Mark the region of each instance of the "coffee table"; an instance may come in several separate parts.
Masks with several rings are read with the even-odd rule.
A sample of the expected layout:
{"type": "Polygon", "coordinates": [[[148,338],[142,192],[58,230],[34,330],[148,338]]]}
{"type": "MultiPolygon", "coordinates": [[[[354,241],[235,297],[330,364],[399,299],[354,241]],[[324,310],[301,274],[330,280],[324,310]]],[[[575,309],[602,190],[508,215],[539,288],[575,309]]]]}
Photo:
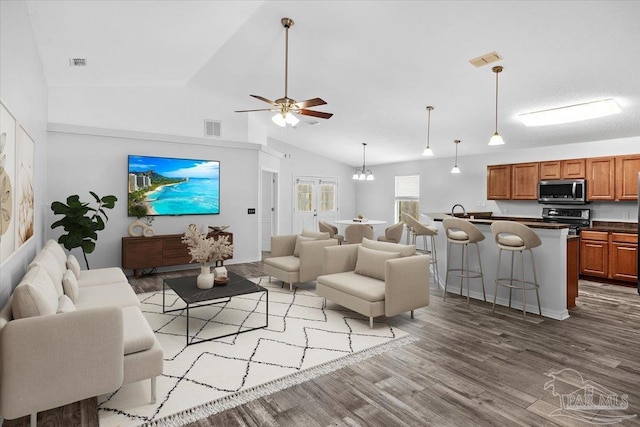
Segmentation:
{"type": "Polygon", "coordinates": [[[268,327],[268,291],[267,289],[240,276],[232,272],[228,272],[229,283],[223,286],[217,285],[210,289],[199,289],[196,284],[197,276],[188,276],[165,279],[163,281],[163,313],[186,310],[186,344],[190,345],[222,338],[268,327]],[[195,336],[189,337],[189,329],[190,309],[219,304],[227,303],[234,297],[249,294],[263,292],[265,295],[265,325],[242,330],[242,325],[238,331],[222,335],[207,339],[201,339],[194,342],[195,336]],[[166,310],[165,303],[165,291],[166,287],[172,289],[182,301],[186,304],[186,308],[182,308],[166,310]]]}

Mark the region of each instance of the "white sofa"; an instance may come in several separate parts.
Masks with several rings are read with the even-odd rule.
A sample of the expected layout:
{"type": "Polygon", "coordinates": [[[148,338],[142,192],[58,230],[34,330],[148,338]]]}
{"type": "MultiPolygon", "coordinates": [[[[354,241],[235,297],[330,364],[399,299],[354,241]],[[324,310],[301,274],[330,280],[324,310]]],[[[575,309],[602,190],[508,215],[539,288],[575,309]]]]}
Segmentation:
{"type": "Polygon", "coordinates": [[[429,255],[416,255],[415,245],[404,245],[363,239],[362,244],[346,245],[324,248],[323,274],[317,278],[316,294],[365,316],[369,317],[370,328],[373,328],[373,318],[381,315],[390,316],[409,311],[413,318],[413,310],[427,306],[430,300],[429,291],[429,255]]]}
{"type": "Polygon", "coordinates": [[[28,270],[0,313],[0,415],[9,420],[31,414],[31,423],[35,423],[37,413],[87,398],[115,391],[123,385],[151,378],[151,402],[155,401],[155,379],[163,371],[163,350],[139,308],[139,301],[121,269],[113,268],[81,271],[75,257],[67,255],[57,242],[49,240],[28,266],[28,270]]]}
{"type": "Polygon", "coordinates": [[[304,229],[300,235],[284,235],[271,237],[271,246],[270,257],[265,259],[263,263],[263,273],[271,279],[271,275],[289,284],[291,291],[294,283],[305,283],[315,280],[322,271],[322,251],[325,247],[338,245],[338,240],[329,238],[330,234],[326,232],[317,232],[304,229]]]}

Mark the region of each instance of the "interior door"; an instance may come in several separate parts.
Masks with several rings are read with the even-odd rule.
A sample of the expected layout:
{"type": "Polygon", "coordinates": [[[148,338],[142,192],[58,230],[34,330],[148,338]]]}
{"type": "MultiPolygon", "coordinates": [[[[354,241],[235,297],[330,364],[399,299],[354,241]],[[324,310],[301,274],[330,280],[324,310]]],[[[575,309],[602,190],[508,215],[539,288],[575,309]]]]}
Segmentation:
{"type": "Polygon", "coordinates": [[[338,192],[337,179],[324,177],[299,177],[294,180],[294,227],[293,232],[298,233],[305,229],[318,231],[318,220],[322,220],[330,222],[338,218],[338,192]]]}
{"type": "Polygon", "coordinates": [[[263,170],[262,173],[262,183],[261,218],[262,227],[261,240],[261,251],[270,251],[270,238],[273,234],[272,225],[272,217],[274,216],[275,206],[273,202],[273,188],[274,174],[271,172],[263,170]]]}

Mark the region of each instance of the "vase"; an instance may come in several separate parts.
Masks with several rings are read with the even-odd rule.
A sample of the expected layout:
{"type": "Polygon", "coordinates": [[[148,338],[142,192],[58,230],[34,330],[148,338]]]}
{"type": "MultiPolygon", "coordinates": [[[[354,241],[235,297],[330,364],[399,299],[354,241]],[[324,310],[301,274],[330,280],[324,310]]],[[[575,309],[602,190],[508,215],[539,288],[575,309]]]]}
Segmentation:
{"type": "Polygon", "coordinates": [[[155,229],[151,226],[145,224],[143,231],[143,236],[146,237],[153,237],[155,234],[155,229]]]}
{"type": "Polygon", "coordinates": [[[206,265],[201,265],[201,273],[197,277],[197,287],[200,289],[209,289],[213,287],[214,283],[214,276],[210,270],[210,266],[206,265]]]}
{"type": "Polygon", "coordinates": [[[134,237],[138,237],[142,236],[144,231],[147,226],[139,219],[138,219],[128,227],[128,232],[129,236],[134,237]]]}

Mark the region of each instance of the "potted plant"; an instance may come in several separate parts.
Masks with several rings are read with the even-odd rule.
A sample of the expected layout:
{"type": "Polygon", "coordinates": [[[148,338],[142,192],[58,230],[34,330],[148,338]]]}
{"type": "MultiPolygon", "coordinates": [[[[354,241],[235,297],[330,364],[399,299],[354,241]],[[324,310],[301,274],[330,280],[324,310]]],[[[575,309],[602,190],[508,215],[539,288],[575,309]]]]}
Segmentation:
{"type": "Polygon", "coordinates": [[[228,242],[228,236],[220,236],[216,238],[216,236],[207,237],[205,233],[199,233],[195,224],[190,224],[182,238],[182,242],[188,246],[189,252],[192,258],[190,262],[198,262],[201,266],[201,272],[198,276],[197,283],[198,288],[205,289],[211,288],[214,283],[214,277],[210,270],[210,263],[220,261],[225,257],[233,253],[233,245],[228,242]]]}
{"type": "Polygon", "coordinates": [[[82,250],[84,259],[88,269],[90,268],[86,255],[91,253],[95,250],[96,242],[98,238],[97,232],[105,229],[106,223],[109,219],[104,209],[113,209],[117,200],[114,195],[108,195],[100,198],[96,193],[90,191],[90,193],[95,200],[97,206],[93,207],[89,203],[81,202],[78,195],[71,195],[66,200],[66,204],[55,200],[51,205],[51,209],[55,215],[63,215],[64,217],[53,223],[50,228],[63,227],[66,234],[61,235],[58,240],[68,251],[78,247],[82,250]]]}

